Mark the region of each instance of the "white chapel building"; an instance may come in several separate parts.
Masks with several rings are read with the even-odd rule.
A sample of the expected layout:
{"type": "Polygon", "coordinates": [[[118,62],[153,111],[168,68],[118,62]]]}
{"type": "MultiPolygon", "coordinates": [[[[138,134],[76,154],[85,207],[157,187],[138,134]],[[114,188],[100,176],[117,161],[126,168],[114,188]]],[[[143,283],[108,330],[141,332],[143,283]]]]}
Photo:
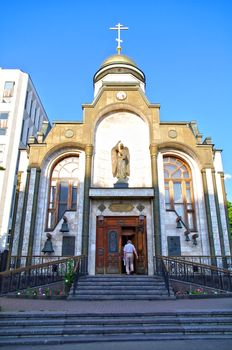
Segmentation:
{"type": "MultiPolygon", "coordinates": [[[[146,95],[145,84],[145,75],[133,60],[120,53],[107,58],[100,66],[94,76],[93,102],[83,105],[83,122],[54,122],[50,132],[33,137],[46,119],[46,115],[31,85],[27,76],[17,71],[15,76],[7,80],[15,82],[15,92],[19,83],[17,77],[22,85],[22,100],[12,102],[12,121],[9,114],[9,134],[14,132],[13,121],[19,125],[17,137],[11,147],[18,151],[21,143],[26,147],[26,135],[28,127],[23,128],[23,122],[31,125],[29,143],[24,164],[20,169],[20,158],[14,153],[14,165],[9,165],[11,175],[7,175],[11,188],[10,197],[16,183],[10,176],[16,179],[20,172],[20,194],[13,203],[16,209],[13,229],[10,220],[10,207],[1,206],[1,217],[8,218],[2,225],[1,238],[4,246],[8,227],[12,228],[12,238],[10,250],[12,256],[41,256],[49,232],[55,256],[69,256],[86,255],[88,259],[88,271],[90,275],[119,273],[123,271],[122,250],[127,240],[131,239],[136,247],[139,257],[136,263],[136,274],[154,274],[154,258],[159,255],[170,256],[204,256],[213,258],[231,254],[225,206],[226,200],[221,152],[214,147],[210,138],[203,139],[195,122],[160,122],[160,105],[149,101],[146,95]],[[29,99],[25,108],[26,91],[29,91],[29,99]]],[[[1,179],[1,186],[6,187],[7,181],[1,179]]],[[[5,158],[2,164],[7,170],[5,158]]],[[[3,112],[11,113],[9,108],[3,112]]],[[[3,190],[2,198],[7,194],[3,190]]]]}

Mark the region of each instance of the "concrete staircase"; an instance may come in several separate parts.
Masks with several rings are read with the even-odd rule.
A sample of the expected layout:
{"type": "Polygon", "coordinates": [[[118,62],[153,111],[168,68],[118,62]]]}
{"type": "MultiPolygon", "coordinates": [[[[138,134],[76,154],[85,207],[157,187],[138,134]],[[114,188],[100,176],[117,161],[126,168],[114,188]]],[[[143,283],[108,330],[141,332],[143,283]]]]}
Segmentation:
{"type": "Polygon", "coordinates": [[[94,276],[86,276],[79,279],[75,295],[73,295],[73,289],[71,289],[68,299],[71,300],[84,300],[88,301],[95,300],[152,300],[173,299],[175,298],[173,292],[171,291],[169,296],[164,282],[162,278],[158,276],[120,275],[98,275],[94,276]]]}
{"type": "Polygon", "coordinates": [[[89,313],[83,314],[79,313],[53,313],[49,312],[37,313],[33,312],[27,313],[0,313],[0,345],[7,349],[7,345],[29,345],[52,344],[97,342],[120,341],[172,340],[201,339],[232,339],[232,311],[216,311],[188,312],[184,312],[126,313],[89,313]]]}

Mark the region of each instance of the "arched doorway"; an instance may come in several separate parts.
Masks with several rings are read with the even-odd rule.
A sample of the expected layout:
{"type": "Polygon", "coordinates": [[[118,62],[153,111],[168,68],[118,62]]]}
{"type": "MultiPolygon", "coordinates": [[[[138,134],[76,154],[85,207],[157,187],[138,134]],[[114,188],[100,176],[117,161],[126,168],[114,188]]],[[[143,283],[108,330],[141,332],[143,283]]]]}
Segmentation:
{"type": "Polygon", "coordinates": [[[147,250],[146,227],[146,217],[142,216],[126,217],[107,217],[99,216],[97,217],[96,248],[96,274],[120,274],[125,272],[123,257],[123,247],[129,238],[132,241],[136,248],[139,257],[135,264],[135,274],[147,274],[147,250]]]}

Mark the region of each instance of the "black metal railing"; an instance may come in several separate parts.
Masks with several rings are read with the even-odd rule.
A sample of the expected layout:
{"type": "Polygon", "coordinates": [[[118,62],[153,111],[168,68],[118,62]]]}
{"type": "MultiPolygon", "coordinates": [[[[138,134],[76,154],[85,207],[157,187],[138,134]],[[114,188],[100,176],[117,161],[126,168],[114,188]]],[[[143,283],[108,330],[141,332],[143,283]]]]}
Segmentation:
{"type": "Polygon", "coordinates": [[[66,259],[70,259],[70,256],[66,256],[46,255],[41,255],[25,256],[27,255],[16,256],[12,255],[10,258],[9,267],[9,269],[14,269],[27,266],[26,264],[28,260],[31,262],[30,265],[36,265],[40,264],[47,263],[54,261],[66,259]]]}
{"type": "Polygon", "coordinates": [[[202,255],[200,256],[196,256],[190,255],[192,256],[184,255],[180,255],[182,256],[178,256],[177,258],[182,260],[197,263],[207,265],[215,265],[215,260],[216,262],[216,266],[219,268],[225,268],[232,271],[232,257],[231,255],[223,256],[219,256],[217,255],[213,257],[211,256],[202,255]]]}
{"type": "Polygon", "coordinates": [[[155,257],[156,265],[156,273],[162,275],[161,263],[158,261],[163,261],[164,265],[165,264],[169,279],[172,279],[192,283],[212,288],[223,290],[228,292],[232,292],[232,272],[227,269],[218,268],[212,265],[206,265],[191,261],[187,261],[179,257],[169,257],[161,256],[155,257]]]}
{"type": "Polygon", "coordinates": [[[40,264],[33,265],[12,270],[8,270],[0,273],[0,294],[6,294],[11,292],[15,292],[19,290],[36,287],[64,280],[70,267],[70,263],[74,267],[79,261],[82,270],[87,268],[86,256],[77,256],[75,257],[71,257],[64,259],[56,260],[40,264]]]}
{"type": "Polygon", "coordinates": [[[83,259],[78,260],[74,268],[74,277],[72,289],[72,294],[74,295],[76,294],[76,290],[78,285],[79,277],[87,275],[88,271],[87,264],[87,257],[83,257],[83,259]]]}
{"type": "Polygon", "coordinates": [[[0,272],[2,272],[6,270],[7,266],[7,260],[8,254],[8,250],[4,250],[4,251],[0,253],[0,272]]]}
{"type": "Polygon", "coordinates": [[[170,296],[170,289],[169,278],[169,274],[166,266],[162,258],[160,257],[154,257],[154,265],[156,274],[162,276],[164,280],[167,291],[168,291],[168,295],[170,296]]]}

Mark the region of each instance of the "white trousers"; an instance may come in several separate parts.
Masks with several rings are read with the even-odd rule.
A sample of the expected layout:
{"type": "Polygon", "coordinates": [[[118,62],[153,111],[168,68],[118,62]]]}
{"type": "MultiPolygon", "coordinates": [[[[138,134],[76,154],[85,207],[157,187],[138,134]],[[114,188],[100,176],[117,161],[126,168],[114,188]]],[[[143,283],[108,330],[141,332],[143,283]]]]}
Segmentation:
{"type": "Polygon", "coordinates": [[[126,253],[126,273],[129,274],[129,273],[134,271],[134,267],[133,263],[134,255],[133,253],[126,253]]]}

